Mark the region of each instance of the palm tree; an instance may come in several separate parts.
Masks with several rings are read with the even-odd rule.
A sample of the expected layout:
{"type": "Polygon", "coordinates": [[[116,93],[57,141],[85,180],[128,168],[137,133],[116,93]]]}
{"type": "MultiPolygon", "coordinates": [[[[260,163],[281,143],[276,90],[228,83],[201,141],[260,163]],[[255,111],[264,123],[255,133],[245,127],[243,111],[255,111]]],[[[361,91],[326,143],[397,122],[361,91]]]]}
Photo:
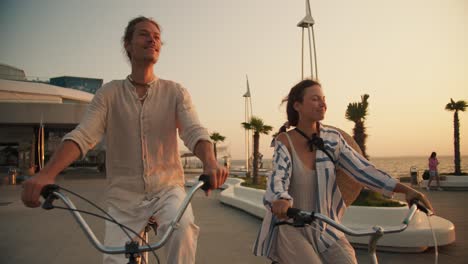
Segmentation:
{"type": "Polygon", "coordinates": [[[451,98],[449,103],[445,106],[445,110],[452,111],[454,111],[454,122],[453,120],[454,126],[454,160],[455,170],[454,174],[457,175],[461,175],[461,165],[460,167],[461,162],[460,157],[461,157],[460,152],[460,143],[459,122],[458,111],[460,111],[464,112],[466,109],[468,105],[466,101],[462,100],[456,102],[451,98]]]}
{"type": "Polygon", "coordinates": [[[248,130],[252,130],[254,131],[253,138],[253,177],[252,182],[253,184],[257,184],[259,183],[258,176],[258,171],[259,149],[259,143],[260,133],[268,135],[269,133],[272,129],[272,127],[268,125],[265,125],[262,119],[254,116],[252,116],[250,120],[250,122],[243,122],[242,124],[243,128],[248,130]]]}
{"type": "Polygon", "coordinates": [[[362,151],[363,155],[367,158],[369,157],[366,152],[366,148],[365,141],[367,137],[366,130],[366,126],[365,128],[364,122],[368,113],[368,101],[369,95],[365,94],[361,96],[361,102],[349,103],[346,111],[345,118],[355,123],[353,130],[353,137],[359,146],[362,151]]]}
{"type": "Polygon", "coordinates": [[[212,134],[211,132],[210,138],[214,143],[214,151],[215,157],[217,160],[217,143],[220,142],[224,142],[225,138],[225,136],[223,136],[217,132],[213,132],[212,134]]]}

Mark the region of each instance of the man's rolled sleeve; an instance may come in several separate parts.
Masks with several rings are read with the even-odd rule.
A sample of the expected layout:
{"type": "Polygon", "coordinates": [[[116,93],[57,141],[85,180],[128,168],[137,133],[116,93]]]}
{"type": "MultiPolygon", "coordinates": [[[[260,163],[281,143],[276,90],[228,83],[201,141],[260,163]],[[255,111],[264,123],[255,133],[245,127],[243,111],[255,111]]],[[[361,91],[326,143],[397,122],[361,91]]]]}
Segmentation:
{"type": "Polygon", "coordinates": [[[107,104],[105,98],[104,91],[103,87],[98,90],[90,103],[84,116],[80,123],[74,130],[67,134],[63,137],[62,141],[70,140],[76,143],[80,149],[81,153],[81,158],[84,158],[89,150],[91,149],[101,140],[106,128],[107,104]]]}
{"type": "Polygon", "coordinates": [[[193,152],[197,143],[202,140],[207,140],[205,141],[211,142],[209,134],[206,128],[201,125],[195,108],[192,103],[191,98],[189,94],[185,88],[179,86],[178,89],[179,92],[177,96],[177,126],[181,138],[188,149],[193,152]]]}

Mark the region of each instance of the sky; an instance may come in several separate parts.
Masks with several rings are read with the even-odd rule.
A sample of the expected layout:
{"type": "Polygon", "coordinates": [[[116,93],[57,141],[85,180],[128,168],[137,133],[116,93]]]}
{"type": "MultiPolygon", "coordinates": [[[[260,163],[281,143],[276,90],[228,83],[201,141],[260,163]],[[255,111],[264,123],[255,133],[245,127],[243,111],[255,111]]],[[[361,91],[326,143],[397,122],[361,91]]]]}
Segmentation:
{"type": "MultiPolygon", "coordinates": [[[[164,44],[155,72],[160,78],[175,80],[188,89],[204,126],[225,136],[225,143],[233,159],[245,158],[245,134],[241,124],[244,120],[244,94],[248,75],[252,97],[253,113],[276,130],[286,121],[285,108],[281,103],[291,87],[301,80],[301,29],[295,25],[305,16],[305,0],[205,0],[193,1],[187,0],[137,1],[115,0],[98,1],[92,0],[0,0],[0,62],[23,69],[30,78],[46,79],[62,75],[101,78],[106,82],[127,77],[130,71],[130,66],[124,54],[121,39],[128,20],[140,15],[152,17],[161,25],[164,44]]],[[[344,118],[348,103],[359,101],[362,94],[369,94],[369,114],[366,120],[367,132],[367,152],[371,157],[400,156],[428,156],[434,150],[440,155],[453,155],[453,113],[443,110],[450,99],[468,101],[468,0],[353,0],[310,0],[317,48],[318,76],[327,99],[328,109],[324,123],[334,125],[352,134],[353,123],[344,118]]],[[[460,112],[461,155],[468,153],[468,112],[460,112]]],[[[271,135],[261,135],[260,151],[266,159],[272,156],[271,135]]]]}

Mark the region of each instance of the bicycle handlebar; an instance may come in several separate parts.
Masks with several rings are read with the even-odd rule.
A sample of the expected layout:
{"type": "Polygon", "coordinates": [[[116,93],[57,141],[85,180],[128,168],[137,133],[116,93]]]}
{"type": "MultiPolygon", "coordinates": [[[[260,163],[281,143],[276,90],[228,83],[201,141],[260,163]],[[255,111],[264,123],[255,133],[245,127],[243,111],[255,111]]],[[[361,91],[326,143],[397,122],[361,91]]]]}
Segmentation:
{"type": "MultiPolygon", "coordinates": [[[[54,184],[43,186],[41,194],[45,199],[42,208],[49,210],[54,208],[53,203],[54,200],[59,199],[71,210],[71,213],[80,226],[83,231],[95,248],[104,253],[109,254],[120,254],[127,253],[127,247],[112,247],[104,246],[96,237],[94,233],[87,223],[83,218],[71,200],[66,196],[60,192],[60,187],[54,184]]],[[[205,191],[211,189],[210,178],[208,175],[200,175],[198,183],[191,187],[181,205],[174,218],[160,241],[157,242],[148,246],[144,245],[138,247],[137,252],[145,252],[161,248],[167,241],[176,227],[193,197],[194,194],[199,188],[205,191]]]]}
{"type": "Polygon", "coordinates": [[[403,220],[400,226],[395,227],[391,227],[384,229],[380,227],[373,227],[372,229],[356,231],[351,229],[320,213],[303,211],[299,209],[295,208],[289,208],[286,215],[294,220],[292,225],[297,226],[303,226],[309,223],[309,225],[316,219],[320,220],[349,235],[356,236],[367,236],[376,234],[377,232],[381,232],[381,234],[394,233],[402,232],[408,227],[409,223],[415,214],[418,209],[426,213],[426,214],[430,214],[430,210],[428,209],[417,200],[411,200],[410,203],[410,208],[407,214],[403,220]]]}
{"type": "Polygon", "coordinates": [[[296,208],[289,208],[287,211],[287,217],[294,219],[293,223],[281,222],[276,224],[288,224],[297,227],[302,227],[308,224],[310,225],[316,218],[330,225],[348,235],[355,236],[371,236],[368,245],[368,250],[371,257],[371,263],[378,263],[376,252],[377,242],[384,234],[401,232],[405,230],[418,209],[429,215],[433,213],[416,199],[409,202],[410,208],[406,216],[403,220],[400,226],[384,228],[380,226],[375,226],[370,230],[363,230],[359,231],[353,230],[343,225],[324,215],[319,213],[303,211],[296,208]]]}

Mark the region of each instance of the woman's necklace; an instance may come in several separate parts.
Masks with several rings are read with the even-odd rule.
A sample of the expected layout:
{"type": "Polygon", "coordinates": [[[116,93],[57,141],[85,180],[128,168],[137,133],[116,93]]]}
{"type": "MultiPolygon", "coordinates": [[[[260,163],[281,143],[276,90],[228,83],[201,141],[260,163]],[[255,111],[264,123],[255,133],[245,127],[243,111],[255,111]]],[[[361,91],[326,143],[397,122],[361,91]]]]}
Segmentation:
{"type": "Polygon", "coordinates": [[[308,137],[303,131],[296,127],[295,130],[296,131],[307,140],[307,145],[310,151],[313,152],[315,148],[316,149],[323,151],[334,164],[335,162],[333,156],[325,149],[325,145],[323,139],[316,134],[318,133],[313,133],[312,137],[308,137]]]}
{"type": "Polygon", "coordinates": [[[301,130],[297,127],[294,129],[302,136],[307,140],[307,145],[310,151],[313,152],[315,148],[322,150],[324,149],[324,144],[323,139],[318,136],[317,137],[317,133],[313,133],[312,137],[307,136],[306,133],[301,130]]]}

